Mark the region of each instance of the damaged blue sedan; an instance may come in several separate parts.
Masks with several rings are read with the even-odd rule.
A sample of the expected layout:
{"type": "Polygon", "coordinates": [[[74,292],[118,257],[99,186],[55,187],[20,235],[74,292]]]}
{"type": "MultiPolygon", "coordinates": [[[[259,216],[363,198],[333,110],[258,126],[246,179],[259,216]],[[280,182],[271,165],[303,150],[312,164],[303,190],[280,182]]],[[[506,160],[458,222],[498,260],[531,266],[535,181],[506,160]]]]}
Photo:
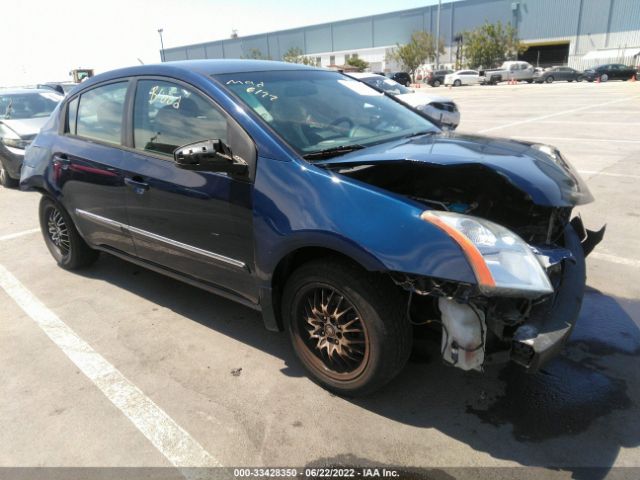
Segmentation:
{"type": "Polygon", "coordinates": [[[513,361],[533,372],[560,351],[578,317],[585,286],[585,258],[605,234],[586,230],[571,209],[594,200],[584,182],[558,150],[547,145],[443,132],[408,106],[341,73],[287,63],[243,60],[210,60],[131,67],[99,75],[83,83],[62,102],[26,152],[20,186],[42,192],[39,214],[45,244],[60,267],[71,270],[89,266],[103,251],[241,303],[261,312],[267,330],[286,331],[298,358],[314,380],[335,393],[352,396],[368,394],[391,380],[404,366],[411,352],[414,330],[428,327],[438,337],[443,361],[461,369],[481,371],[491,361],[513,361]]]}

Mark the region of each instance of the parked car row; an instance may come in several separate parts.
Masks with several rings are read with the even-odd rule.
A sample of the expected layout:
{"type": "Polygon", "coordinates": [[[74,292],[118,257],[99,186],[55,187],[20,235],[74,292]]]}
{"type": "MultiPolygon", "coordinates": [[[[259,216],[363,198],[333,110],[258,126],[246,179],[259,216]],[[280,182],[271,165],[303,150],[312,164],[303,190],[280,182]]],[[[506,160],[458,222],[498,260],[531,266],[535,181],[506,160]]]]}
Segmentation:
{"type": "Polygon", "coordinates": [[[605,82],[611,80],[630,80],[638,74],[638,69],[620,64],[607,64],[585,70],[581,72],[570,67],[562,66],[556,66],[543,69],[535,68],[527,62],[519,61],[507,61],[500,68],[487,70],[438,70],[426,73],[424,83],[436,88],[441,85],[456,86],[483,84],[493,85],[505,81],[515,80],[530,83],[552,83],[556,81],[580,82],[584,80],[589,82],[598,81],[605,82]]]}

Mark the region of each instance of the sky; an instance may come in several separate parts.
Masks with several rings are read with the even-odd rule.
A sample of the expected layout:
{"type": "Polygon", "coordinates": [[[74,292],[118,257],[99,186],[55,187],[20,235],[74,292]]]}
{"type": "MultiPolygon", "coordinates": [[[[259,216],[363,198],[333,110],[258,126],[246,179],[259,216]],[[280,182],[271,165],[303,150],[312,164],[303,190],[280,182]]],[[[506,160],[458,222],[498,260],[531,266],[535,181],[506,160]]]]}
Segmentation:
{"type": "Polygon", "coordinates": [[[429,5],[434,4],[438,0],[322,0],[318,1],[286,0],[181,0],[63,0],[59,2],[50,0],[3,0],[3,19],[0,31],[0,86],[31,85],[47,81],[70,81],[69,71],[75,68],[94,68],[96,73],[141,63],[155,63],[160,61],[160,41],[157,29],[163,28],[164,48],[228,38],[234,28],[242,36],[429,5]]]}

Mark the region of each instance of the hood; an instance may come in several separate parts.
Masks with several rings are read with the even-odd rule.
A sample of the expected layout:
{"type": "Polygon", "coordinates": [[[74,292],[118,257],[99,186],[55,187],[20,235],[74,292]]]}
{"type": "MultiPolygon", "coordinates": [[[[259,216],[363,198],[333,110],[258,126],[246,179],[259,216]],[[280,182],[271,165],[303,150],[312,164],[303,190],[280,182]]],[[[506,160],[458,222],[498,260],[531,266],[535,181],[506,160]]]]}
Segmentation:
{"type": "Polygon", "coordinates": [[[43,117],[24,119],[0,119],[0,122],[12,130],[22,138],[27,138],[36,136],[50,117],[43,117]]]}
{"type": "Polygon", "coordinates": [[[417,107],[423,105],[427,105],[433,102],[446,103],[455,103],[452,99],[447,97],[434,95],[430,95],[416,92],[417,93],[410,93],[406,94],[396,95],[396,98],[409,105],[413,107],[417,107]]]}
{"type": "Polygon", "coordinates": [[[549,207],[568,207],[592,202],[593,198],[586,185],[579,175],[560,153],[553,147],[521,141],[460,134],[437,133],[424,135],[413,139],[386,143],[355,151],[345,155],[313,163],[324,168],[342,168],[373,164],[417,162],[440,167],[460,167],[466,165],[488,169],[504,179],[528,196],[534,204],[549,207]]]}

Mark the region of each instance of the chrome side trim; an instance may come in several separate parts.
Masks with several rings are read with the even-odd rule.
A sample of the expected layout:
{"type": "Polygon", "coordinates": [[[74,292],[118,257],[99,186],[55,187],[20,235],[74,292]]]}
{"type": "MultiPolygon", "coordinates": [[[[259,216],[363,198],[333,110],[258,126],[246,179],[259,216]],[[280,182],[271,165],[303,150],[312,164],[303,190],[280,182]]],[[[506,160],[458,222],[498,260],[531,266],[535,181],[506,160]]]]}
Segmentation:
{"type": "Polygon", "coordinates": [[[122,228],[128,232],[137,234],[166,244],[194,253],[210,258],[217,261],[231,265],[235,267],[247,270],[247,266],[244,262],[209,251],[205,250],[141,229],[112,220],[81,209],[76,209],[75,212],[79,215],[95,222],[118,228],[122,228]]]}
{"type": "Polygon", "coordinates": [[[75,209],[76,214],[98,223],[99,223],[116,228],[122,228],[126,229],[128,227],[121,223],[95,214],[84,210],[79,209],[75,209]]]}

